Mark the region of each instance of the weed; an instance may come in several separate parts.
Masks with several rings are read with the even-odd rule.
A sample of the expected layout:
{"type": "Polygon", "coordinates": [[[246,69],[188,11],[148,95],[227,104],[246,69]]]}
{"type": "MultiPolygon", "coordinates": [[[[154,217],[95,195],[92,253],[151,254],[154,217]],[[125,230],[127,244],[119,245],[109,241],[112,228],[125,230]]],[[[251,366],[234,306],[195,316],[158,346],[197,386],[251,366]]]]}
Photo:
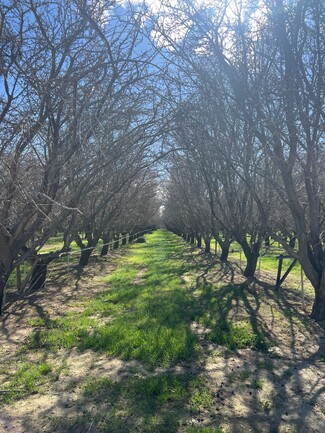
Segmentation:
{"type": "Polygon", "coordinates": [[[261,380],[255,379],[257,380],[254,380],[252,384],[252,388],[259,390],[261,390],[263,387],[263,382],[261,380]]]}
{"type": "MultiPolygon", "coordinates": [[[[156,367],[173,367],[183,361],[193,364],[201,357],[200,341],[189,326],[194,320],[211,330],[207,338],[221,345],[212,356],[233,357],[233,350],[239,348],[251,348],[265,352],[273,343],[262,320],[261,308],[269,308],[261,302],[261,296],[243,284],[211,284],[202,279],[197,287],[188,287],[196,281],[195,275],[203,263],[194,260],[192,255],[185,256],[187,246],[170,233],[163,231],[158,231],[147,237],[147,244],[134,244],[123,257],[119,257],[115,273],[97,276],[94,281],[103,283],[103,292],[91,297],[78,298],[78,302],[71,301],[69,305],[79,307],[72,312],[54,319],[50,317],[31,319],[27,324],[36,328],[23,348],[14,355],[19,367],[12,373],[2,369],[10,393],[1,397],[7,402],[40,390],[48,383],[58,377],[58,371],[63,372],[66,366],[54,370],[45,357],[36,362],[21,362],[21,358],[32,351],[33,359],[40,354],[56,351],[60,348],[96,351],[124,359],[137,359],[140,367],[128,367],[129,376],[121,375],[118,381],[101,375],[95,375],[95,362],[87,369],[91,376],[83,383],[78,379],[67,381],[66,392],[81,385],[80,404],[84,411],[82,415],[70,418],[52,417],[53,431],[57,426],[63,431],[102,431],[108,433],[163,433],[184,430],[188,433],[223,433],[227,427],[184,427],[183,421],[193,414],[212,410],[215,401],[209,387],[202,378],[192,374],[161,373],[156,367]],[[144,378],[142,372],[146,367],[155,371],[144,378]],[[136,282],[141,269],[141,283],[136,282]],[[92,413],[88,412],[89,406],[94,406],[92,413]]],[[[252,381],[250,371],[238,369],[228,377],[229,382],[246,382],[256,389],[262,389],[263,383],[259,380],[252,381]]],[[[269,395],[267,400],[258,403],[261,410],[267,414],[281,402],[280,397],[272,399],[269,395]]],[[[273,371],[272,362],[259,362],[257,367],[273,371]]],[[[285,305],[275,312],[284,322],[287,309],[285,305]]],[[[294,313],[286,315],[291,321],[294,317],[294,313]]]]}
{"type": "Polygon", "coordinates": [[[262,321],[258,319],[250,313],[251,304],[254,304],[255,299],[250,299],[251,295],[248,289],[242,285],[238,287],[233,285],[223,286],[216,289],[210,284],[206,283],[203,288],[201,298],[202,314],[196,318],[200,322],[207,328],[212,329],[205,337],[215,343],[226,346],[230,350],[234,350],[238,348],[251,348],[265,352],[273,343],[262,321]],[[230,319],[229,317],[234,301],[237,305],[242,304],[249,314],[248,318],[239,320],[234,318],[230,319]]]}
{"type": "MultiPolygon", "coordinates": [[[[167,374],[161,374],[143,378],[135,377],[127,380],[113,381],[108,378],[91,377],[84,383],[83,392],[85,404],[89,401],[101,404],[109,401],[110,410],[104,413],[94,412],[92,416],[95,425],[100,431],[111,432],[126,432],[135,433],[140,431],[145,433],[177,431],[178,421],[184,414],[184,407],[191,394],[195,381],[187,375],[167,374]]],[[[76,426],[85,421],[75,419],[76,426]]]]}

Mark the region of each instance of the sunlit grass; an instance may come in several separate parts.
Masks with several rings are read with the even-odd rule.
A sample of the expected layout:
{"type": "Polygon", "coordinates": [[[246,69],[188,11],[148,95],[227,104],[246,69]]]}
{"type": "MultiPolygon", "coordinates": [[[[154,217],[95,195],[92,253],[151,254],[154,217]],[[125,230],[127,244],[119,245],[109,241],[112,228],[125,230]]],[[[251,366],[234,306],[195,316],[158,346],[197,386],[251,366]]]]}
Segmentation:
{"type": "Polygon", "coordinates": [[[8,403],[29,394],[39,391],[41,386],[49,382],[50,380],[49,375],[52,371],[53,367],[48,363],[42,361],[32,362],[26,362],[19,363],[17,370],[13,373],[8,373],[7,381],[3,388],[2,393],[0,393],[0,404],[8,403]]]}
{"type": "Polygon", "coordinates": [[[109,275],[100,276],[102,282],[108,286],[108,290],[82,303],[82,311],[47,323],[45,327],[34,333],[31,342],[32,348],[45,347],[52,350],[75,347],[81,350],[92,350],[101,352],[127,360],[133,359],[141,361],[149,368],[172,366],[188,359],[196,359],[201,355],[197,337],[190,326],[195,319],[211,330],[205,336],[212,341],[231,349],[251,347],[260,350],[266,350],[272,343],[261,321],[244,319],[238,320],[228,318],[233,300],[239,300],[243,303],[248,295],[243,288],[223,286],[216,291],[208,284],[204,284],[199,290],[200,296],[194,297],[188,286],[180,276],[199,269],[201,265],[192,260],[184,261],[184,255],[187,249],[186,243],[179,241],[177,237],[167,231],[158,231],[147,237],[147,244],[133,244],[122,258],[115,259],[118,264],[116,271],[109,275]],[[103,322],[106,317],[110,320],[103,322]]]}
{"type": "Polygon", "coordinates": [[[158,232],[149,236],[146,244],[136,244],[131,247],[129,253],[122,259],[116,271],[111,276],[103,276],[102,280],[110,286],[108,290],[86,302],[83,311],[70,317],[64,317],[47,324],[46,328],[40,329],[33,334],[31,344],[34,348],[45,347],[51,349],[76,347],[82,350],[92,349],[122,358],[139,360],[151,368],[174,365],[186,359],[195,359],[200,355],[196,335],[190,330],[190,322],[195,311],[193,300],[180,276],[184,271],[188,271],[191,265],[185,266],[182,257],[185,246],[180,244],[172,234],[158,232]],[[111,317],[109,323],[103,325],[100,318],[111,317]],[[137,275],[141,271],[141,282],[135,282],[137,275]]]}

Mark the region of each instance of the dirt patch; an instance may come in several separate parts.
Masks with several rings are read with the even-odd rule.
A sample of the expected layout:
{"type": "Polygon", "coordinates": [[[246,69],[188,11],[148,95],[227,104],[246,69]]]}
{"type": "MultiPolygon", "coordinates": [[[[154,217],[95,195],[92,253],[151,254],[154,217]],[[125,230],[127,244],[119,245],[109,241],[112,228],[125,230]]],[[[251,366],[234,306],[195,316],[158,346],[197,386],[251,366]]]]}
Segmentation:
{"type": "Polygon", "coordinates": [[[146,268],[142,268],[137,274],[133,282],[134,282],[135,285],[141,285],[145,283],[145,279],[144,281],[143,277],[148,271],[148,269],[146,268]]]}
{"type": "Polygon", "coordinates": [[[81,312],[83,308],[78,305],[82,299],[93,297],[95,295],[102,292],[108,288],[107,284],[98,283],[98,279],[104,275],[110,275],[116,267],[112,262],[112,257],[105,259],[98,259],[89,265],[79,279],[77,269],[72,269],[68,273],[66,265],[54,263],[50,265],[49,273],[45,287],[40,291],[28,294],[22,299],[17,298],[15,293],[10,293],[11,302],[8,306],[3,317],[0,318],[0,346],[5,354],[14,353],[29,336],[35,328],[30,325],[35,319],[45,319],[59,317],[67,312],[81,312]]]}
{"type": "Polygon", "coordinates": [[[147,373],[140,364],[134,361],[127,362],[94,353],[90,351],[81,353],[76,350],[67,351],[62,349],[55,356],[66,363],[66,372],[62,374],[58,380],[52,384],[50,388],[40,393],[21,400],[3,409],[0,418],[0,431],[15,433],[34,433],[51,432],[56,431],[53,427],[55,420],[60,418],[71,419],[78,417],[86,410],[91,413],[93,410],[94,416],[99,409],[90,403],[86,405],[82,397],[83,395],[84,384],[90,377],[99,378],[107,378],[114,381],[136,374],[144,377],[147,373]]]}
{"type": "MultiPolygon", "coordinates": [[[[198,335],[205,360],[202,372],[207,377],[214,399],[214,406],[192,420],[192,425],[199,426],[214,427],[216,415],[225,431],[234,433],[249,432],[265,432],[320,433],[324,431],[325,419],[325,343],[324,328],[310,320],[302,306],[300,294],[297,290],[291,290],[290,286],[278,293],[274,292],[275,279],[266,273],[261,273],[260,280],[254,279],[248,281],[238,274],[238,270],[228,265],[215,270],[212,268],[198,275],[195,286],[199,288],[202,281],[206,284],[233,283],[238,289],[239,294],[244,284],[245,290],[236,299],[228,313],[228,320],[245,320],[255,326],[261,322],[274,341],[274,346],[263,352],[249,349],[230,351],[209,341],[208,337],[211,330],[196,322],[191,323],[191,330],[198,335]]],[[[311,305],[311,296],[307,296],[308,309],[311,305]]]]}
{"type": "Polygon", "coordinates": [[[249,349],[241,350],[226,356],[223,348],[210,344],[206,352],[210,351],[203,369],[204,373],[208,379],[214,398],[214,407],[206,411],[197,425],[212,426],[211,416],[217,414],[226,431],[237,433],[250,431],[259,432],[266,432],[275,431],[279,432],[322,433],[325,420],[324,412],[325,406],[325,371],[323,362],[306,360],[294,362],[279,358],[274,358],[271,353],[260,353],[249,349]]]}

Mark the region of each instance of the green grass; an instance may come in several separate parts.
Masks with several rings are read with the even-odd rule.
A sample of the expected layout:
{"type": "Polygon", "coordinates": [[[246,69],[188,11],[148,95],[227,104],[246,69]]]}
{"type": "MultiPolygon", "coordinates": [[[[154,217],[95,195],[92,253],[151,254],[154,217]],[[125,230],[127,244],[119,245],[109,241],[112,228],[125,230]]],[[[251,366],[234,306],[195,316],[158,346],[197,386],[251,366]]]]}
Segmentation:
{"type": "Polygon", "coordinates": [[[50,364],[42,361],[36,362],[22,362],[14,373],[8,374],[8,379],[3,389],[5,392],[0,394],[0,404],[8,403],[22,397],[39,391],[41,386],[44,385],[50,381],[49,373],[51,373],[53,368],[50,364]]]}
{"type": "MultiPolygon", "coordinates": [[[[59,317],[51,317],[46,314],[28,319],[28,325],[35,328],[25,345],[15,357],[11,373],[6,373],[6,363],[0,373],[6,379],[2,388],[11,392],[2,394],[2,403],[8,403],[30,394],[42,391],[46,385],[56,380],[67,360],[58,360],[74,347],[77,353],[93,353],[93,358],[85,376],[66,383],[66,392],[78,389],[78,414],[68,417],[52,416],[51,427],[60,431],[92,431],[92,425],[96,431],[111,433],[166,433],[178,431],[184,433],[222,433],[223,429],[219,426],[222,419],[217,417],[213,427],[191,426],[188,421],[198,416],[207,417],[215,413],[216,400],[210,385],[202,375],[200,367],[205,360],[200,340],[192,326],[194,321],[207,331],[201,337],[217,344],[214,356],[230,357],[234,350],[244,348],[265,351],[276,342],[263,321],[262,312],[269,314],[270,305],[276,305],[276,322],[297,320],[296,312],[285,299],[256,291],[245,284],[213,283],[203,279],[197,281],[196,277],[210,262],[201,260],[187,244],[174,235],[164,230],[159,230],[146,237],[147,243],[128,246],[123,255],[113,259],[117,269],[107,274],[96,275],[94,281],[102,286],[102,292],[92,296],[70,300],[68,304],[77,307],[71,312],[63,307],[59,317]],[[97,370],[96,362],[104,354],[124,360],[134,360],[129,364],[124,364],[125,374],[107,377],[105,370],[97,370]],[[52,364],[48,360],[59,358],[52,364]]],[[[263,388],[263,382],[255,379],[253,374],[245,369],[228,374],[228,381],[258,390],[263,388]]],[[[258,410],[267,414],[273,409],[269,401],[259,402],[258,410]]],[[[257,368],[272,372],[273,368],[272,361],[264,361],[257,364],[257,368]]],[[[86,272],[82,277],[80,284],[87,283],[91,291],[91,281],[86,272]]],[[[104,260],[94,269],[103,269],[104,260]]]]}
{"type": "Polygon", "coordinates": [[[203,411],[211,409],[214,403],[214,399],[209,387],[202,378],[197,378],[192,385],[192,391],[190,399],[190,405],[192,413],[199,413],[203,411]]]}
{"type": "Polygon", "coordinates": [[[249,378],[251,374],[249,371],[245,370],[242,371],[234,372],[233,372],[228,375],[228,379],[230,383],[243,382],[244,382],[249,378]]]}
{"type": "Polygon", "coordinates": [[[133,245],[128,252],[119,262],[117,269],[113,274],[101,276],[100,281],[109,287],[107,291],[83,303],[83,311],[44,323],[44,327],[37,330],[33,335],[30,342],[31,347],[55,350],[61,347],[66,348],[76,347],[81,350],[91,350],[101,352],[127,360],[133,359],[138,360],[150,368],[175,366],[181,361],[198,359],[200,352],[197,336],[191,331],[190,324],[195,319],[211,330],[206,337],[212,341],[231,349],[251,347],[257,350],[265,350],[271,345],[271,341],[261,322],[252,316],[249,320],[236,320],[228,318],[233,302],[249,303],[250,294],[244,286],[224,286],[217,290],[207,283],[199,287],[200,296],[194,297],[181,276],[197,269],[201,266],[193,261],[184,262],[184,256],[187,246],[170,233],[165,231],[158,231],[147,237],[147,243],[133,245]],[[105,317],[110,319],[104,327],[102,321],[105,317]]]}
{"type": "Polygon", "coordinates": [[[233,300],[247,301],[249,294],[244,287],[225,286],[216,291],[207,283],[200,287],[201,295],[197,298],[192,295],[185,283],[180,277],[184,274],[196,269],[197,263],[184,261],[186,243],[180,243],[174,235],[165,231],[158,231],[147,237],[147,243],[133,245],[128,254],[121,259],[117,269],[112,275],[101,277],[100,281],[110,286],[108,290],[86,302],[82,312],[46,323],[44,329],[39,329],[34,333],[30,343],[33,348],[46,348],[52,350],[62,347],[67,348],[76,347],[81,350],[90,350],[98,351],[127,360],[132,359],[139,360],[149,368],[173,366],[188,359],[197,359],[200,355],[197,337],[191,330],[190,323],[195,319],[211,330],[207,338],[230,349],[251,347],[258,350],[265,350],[272,344],[262,324],[254,318],[250,320],[229,320],[229,314],[233,300]],[[104,326],[100,319],[109,317],[111,321],[104,326]],[[141,276],[140,280],[135,284],[138,272],[141,276]]]}
{"type": "Polygon", "coordinates": [[[210,330],[206,335],[207,338],[215,343],[225,346],[230,350],[234,350],[240,348],[251,348],[261,351],[267,351],[275,342],[269,334],[263,322],[255,313],[259,302],[255,293],[245,285],[226,285],[216,288],[210,284],[206,283],[201,286],[197,292],[199,301],[202,306],[201,315],[196,316],[198,321],[210,330]],[[232,313],[234,305],[241,309],[244,312],[246,317],[240,317],[236,318],[232,313]]]}
{"type": "Polygon", "coordinates": [[[171,366],[188,359],[195,359],[200,355],[196,336],[191,332],[190,323],[197,308],[180,275],[191,268],[192,264],[184,265],[183,256],[185,245],[180,244],[173,235],[165,232],[157,232],[149,237],[147,244],[136,244],[130,248],[130,253],[122,259],[117,270],[111,276],[103,276],[100,280],[111,286],[109,290],[93,298],[84,305],[84,311],[79,314],[75,314],[47,323],[44,329],[39,329],[34,333],[30,343],[33,348],[43,347],[51,349],[76,347],[81,350],[89,349],[99,351],[125,359],[137,359],[152,369],[158,366],[171,366]],[[140,284],[134,284],[137,273],[143,269],[140,284]],[[110,317],[112,321],[106,326],[102,326],[101,318],[110,317]]]}

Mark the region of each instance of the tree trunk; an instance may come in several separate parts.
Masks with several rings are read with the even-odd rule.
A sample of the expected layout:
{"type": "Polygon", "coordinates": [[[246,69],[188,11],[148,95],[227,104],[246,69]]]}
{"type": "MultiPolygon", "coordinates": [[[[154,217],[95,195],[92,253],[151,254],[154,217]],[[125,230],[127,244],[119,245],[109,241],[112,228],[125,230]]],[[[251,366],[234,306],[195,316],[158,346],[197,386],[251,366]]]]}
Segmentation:
{"type": "Polygon", "coordinates": [[[110,237],[106,235],[105,234],[102,238],[104,245],[103,245],[101,250],[100,257],[106,256],[108,254],[109,248],[110,237]]]}
{"type": "Polygon", "coordinates": [[[3,313],[5,305],[6,289],[6,284],[10,274],[11,273],[7,274],[4,273],[0,278],[0,316],[3,313]]]}
{"type": "Polygon", "coordinates": [[[311,316],[314,320],[319,321],[325,321],[325,269],[324,269],[321,276],[319,283],[319,284],[315,289],[315,298],[314,303],[312,309],[311,316]]]}
{"type": "Polygon", "coordinates": [[[197,246],[198,248],[202,248],[202,237],[201,236],[197,236],[197,246]]]}
{"type": "Polygon", "coordinates": [[[226,262],[228,260],[229,250],[230,245],[222,244],[224,245],[220,245],[221,247],[221,252],[220,261],[222,262],[226,262]]]}
{"type": "Polygon", "coordinates": [[[289,241],[289,245],[291,248],[295,248],[295,246],[297,238],[298,237],[294,236],[292,237],[291,237],[289,241]]]}
{"type": "Polygon", "coordinates": [[[247,262],[246,267],[244,271],[244,276],[247,277],[253,277],[255,273],[257,265],[259,254],[251,253],[246,254],[245,255],[247,262]]]}
{"type": "Polygon", "coordinates": [[[109,246],[107,243],[103,243],[105,244],[103,245],[101,250],[100,257],[106,256],[108,254],[109,246]]]}
{"type": "Polygon", "coordinates": [[[13,264],[9,252],[9,248],[4,240],[0,236],[0,315],[2,314],[5,306],[6,289],[6,285],[10,275],[12,271],[12,266],[13,264]]]}
{"type": "Polygon", "coordinates": [[[127,244],[127,240],[126,233],[123,233],[122,236],[123,236],[122,241],[122,245],[126,245],[127,244]]]}
{"type": "Polygon", "coordinates": [[[194,235],[191,235],[190,238],[190,243],[193,244],[195,243],[195,239],[194,235]]]}
{"type": "Polygon", "coordinates": [[[230,243],[222,242],[221,244],[220,242],[221,252],[220,261],[225,262],[229,259],[228,258],[230,247],[230,243]]]}
{"type": "Polygon", "coordinates": [[[39,259],[35,265],[32,274],[31,281],[29,287],[29,291],[35,291],[43,289],[45,284],[47,272],[47,267],[51,260],[47,259],[39,259]]]}
{"type": "Polygon", "coordinates": [[[119,241],[117,238],[114,242],[113,247],[114,251],[115,250],[119,248],[119,241]]]}
{"type": "Polygon", "coordinates": [[[209,237],[204,237],[205,247],[205,253],[210,253],[211,249],[211,238],[209,237]]]}
{"type": "Polygon", "coordinates": [[[246,239],[245,240],[241,240],[237,242],[242,246],[247,262],[246,267],[244,271],[244,276],[247,277],[253,277],[255,273],[259,256],[260,248],[260,244],[259,242],[252,244],[254,245],[249,245],[246,239]]]}
{"type": "Polygon", "coordinates": [[[191,241],[191,237],[190,234],[187,234],[186,240],[188,241],[186,242],[190,242],[191,241]]]}
{"type": "Polygon", "coordinates": [[[134,239],[134,235],[133,234],[129,234],[129,240],[128,238],[129,243],[132,243],[134,239]]]}
{"type": "Polygon", "coordinates": [[[232,239],[229,233],[229,231],[225,231],[223,238],[219,233],[220,232],[214,232],[213,235],[216,241],[220,245],[221,249],[221,255],[220,260],[225,263],[228,259],[229,252],[231,243],[232,243],[232,239]]]}
{"type": "Polygon", "coordinates": [[[92,247],[87,247],[86,249],[82,249],[80,258],[78,266],[80,267],[84,267],[88,265],[90,256],[91,256],[92,252],[94,248],[92,247]]]}

